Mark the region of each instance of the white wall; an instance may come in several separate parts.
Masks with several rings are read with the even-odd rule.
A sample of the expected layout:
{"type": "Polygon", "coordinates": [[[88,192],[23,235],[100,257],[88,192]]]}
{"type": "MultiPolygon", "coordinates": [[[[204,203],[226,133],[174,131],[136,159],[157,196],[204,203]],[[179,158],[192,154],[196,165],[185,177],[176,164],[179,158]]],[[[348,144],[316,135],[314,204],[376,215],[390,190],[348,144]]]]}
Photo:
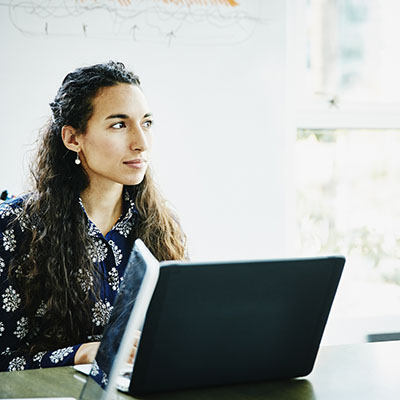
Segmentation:
{"type": "MultiPolygon", "coordinates": [[[[153,163],[163,192],[179,213],[189,240],[189,251],[192,259],[239,259],[272,257],[286,254],[291,245],[290,199],[291,161],[287,127],[285,74],[286,70],[286,18],[285,1],[267,0],[237,0],[240,7],[257,12],[264,22],[255,22],[242,38],[240,23],[231,26],[235,39],[225,36],[227,29],[214,39],[199,34],[204,25],[186,22],[184,41],[181,34],[169,44],[163,37],[135,41],[115,34],[91,36],[63,34],[53,28],[58,21],[66,27],[91,18],[88,13],[73,19],[30,16],[27,10],[12,10],[0,5],[0,69],[1,83],[0,96],[1,114],[0,187],[18,195],[23,189],[27,174],[27,151],[34,140],[38,129],[49,115],[48,103],[52,100],[64,76],[76,67],[113,59],[122,61],[139,75],[156,119],[153,163]],[[47,36],[40,29],[49,20],[47,36]]],[[[96,11],[96,32],[110,25],[110,13],[96,11]]]]}

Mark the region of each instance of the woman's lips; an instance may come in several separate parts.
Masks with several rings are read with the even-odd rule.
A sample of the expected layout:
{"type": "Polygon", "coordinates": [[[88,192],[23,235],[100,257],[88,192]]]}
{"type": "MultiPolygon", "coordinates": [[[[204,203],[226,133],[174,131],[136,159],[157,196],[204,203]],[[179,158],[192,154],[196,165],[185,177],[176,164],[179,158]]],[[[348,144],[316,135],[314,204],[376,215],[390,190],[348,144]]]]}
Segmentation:
{"type": "Polygon", "coordinates": [[[146,160],[142,159],[133,159],[135,160],[131,160],[123,162],[123,163],[129,167],[133,168],[140,169],[146,166],[147,162],[146,160]]]}

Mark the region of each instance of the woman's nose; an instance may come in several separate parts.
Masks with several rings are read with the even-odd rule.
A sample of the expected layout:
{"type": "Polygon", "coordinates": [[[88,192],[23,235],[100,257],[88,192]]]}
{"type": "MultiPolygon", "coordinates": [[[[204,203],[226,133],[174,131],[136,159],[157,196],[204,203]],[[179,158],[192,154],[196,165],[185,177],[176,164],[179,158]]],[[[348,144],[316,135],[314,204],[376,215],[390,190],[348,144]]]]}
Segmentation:
{"type": "Polygon", "coordinates": [[[148,138],[145,133],[141,127],[137,127],[133,130],[131,138],[131,144],[130,146],[132,150],[137,151],[145,151],[149,149],[149,142],[148,138]]]}

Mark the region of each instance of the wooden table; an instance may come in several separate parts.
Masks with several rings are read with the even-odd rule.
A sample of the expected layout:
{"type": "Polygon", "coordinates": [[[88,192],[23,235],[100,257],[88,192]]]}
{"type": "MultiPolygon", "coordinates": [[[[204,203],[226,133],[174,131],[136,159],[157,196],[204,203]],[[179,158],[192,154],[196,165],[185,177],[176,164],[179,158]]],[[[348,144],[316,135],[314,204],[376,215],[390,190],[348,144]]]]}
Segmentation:
{"type": "MultiPolygon", "coordinates": [[[[350,399],[379,400],[400,399],[400,341],[353,345],[333,346],[321,347],[313,372],[307,378],[275,382],[265,382],[158,394],[148,395],[146,399],[164,399],[191,400],[222,399],[237,400],[241,399],[256,400],[280,399],[291,400],[325,400],[329,399],[340,400],[350,399]]],[[[47,396],[64,397],[69,396],[79,398],[79,394],[86,378],[71,367],[60,367],[47,369],[0,373],[0,398],[43,397],[47,396]]],[[[121,394],[120,399],[132,399],[132,397],[121,394]]]]}

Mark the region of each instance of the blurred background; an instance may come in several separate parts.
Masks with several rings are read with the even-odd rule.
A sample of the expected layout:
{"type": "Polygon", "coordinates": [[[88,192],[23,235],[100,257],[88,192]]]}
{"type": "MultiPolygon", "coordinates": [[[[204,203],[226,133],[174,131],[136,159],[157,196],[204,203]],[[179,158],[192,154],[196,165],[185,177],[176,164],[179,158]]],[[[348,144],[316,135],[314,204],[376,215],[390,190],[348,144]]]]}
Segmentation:
{"type": "Polygon", "coordinates": [[[155,116],[153,164],[162,192],[177,212],[188,236],[189,254],[193,260],[251,259],[344,254],[348,260],[323,340],[324,344],[356,343],[375,340],[377,334],[385,334],[380,338],[396,338],[400,328],[400,131],[399,52],[398,48],[400,3],[392,0],[0,0],[0,104],[1,108],[0,189],[16,195],[28,190],[29,161],[38,131],[51,114],[48,106],[66,74],[77,67],[110,60],[122,61],[142,78],[143,88],[155,116]]]}

